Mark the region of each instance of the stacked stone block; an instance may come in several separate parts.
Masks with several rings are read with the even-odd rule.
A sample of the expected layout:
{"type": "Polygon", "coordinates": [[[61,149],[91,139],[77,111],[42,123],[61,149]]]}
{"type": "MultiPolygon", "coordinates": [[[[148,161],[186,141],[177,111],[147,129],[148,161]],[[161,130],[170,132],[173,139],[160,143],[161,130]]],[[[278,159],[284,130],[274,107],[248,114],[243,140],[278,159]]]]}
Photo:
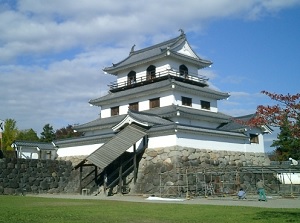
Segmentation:
{"type": "Polygon", "coordinates": [[[0,160],[0,194],[13,194],[36,193],[60,193],[65,192],[64,190],[69,180],[72,170],[72,162],[53,160],[38,160],[34,159],[30,160],[26,159],[15,159],[5,158],[0,160]]]}
{"type": "MultiPolygon", "coordinates": [[[[270,161],[266,154],[262,153],[252,153],[225,151],[210,150],[189,148],[174,146],[174,147],[151,149],[146,149],[144,154],[139,164],[138,173],[138,180],[136,185],[131,185],[132,193],[145,194],[160,194],[162,191],[162,187],[172,189],[172,185],[177,187],[173,190],[178,190],[178,186],[182,188],[184,194],[187,188],[186,184],[189,183],[189,190],[193,187],[197,187],[201,188],[201,183],[207,184],[211,181],[213,181],[215,185],[221,185],[225,179],[228,183],[227,188],[219,186],[218,191],[229,193],[233,193],[237,188],[237,186],[242,186],[253,187],[257,179],[255,175],[251,174],[243,174],[239,180],[237,185],[236,177],[234,173],[220,176],[209,174],[198,174],[196,179],[200,179],[202,182],[195,182],[196,180],[195,174],[199,171],[204,171],[208,169],[215,168],[225,172],[226,167],[236,169],[239,167],[248,166],[265,166],[270,165],[270,161]]],[[[270,180],[274,180],[274,176],[265,176],[270,180]]],[[[248,188],[252,190],[256,188],[248,188]]]]}

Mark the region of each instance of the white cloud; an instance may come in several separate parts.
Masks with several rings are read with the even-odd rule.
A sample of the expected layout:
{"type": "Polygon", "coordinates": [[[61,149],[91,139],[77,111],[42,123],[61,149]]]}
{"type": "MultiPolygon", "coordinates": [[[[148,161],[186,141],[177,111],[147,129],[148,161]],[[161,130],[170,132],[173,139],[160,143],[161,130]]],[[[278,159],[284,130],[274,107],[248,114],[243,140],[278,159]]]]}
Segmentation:
{"type": "MultiPolygon", "coordinates": [[[[127,56],[132,45],[136,44],[138,49],[178,35],[178,29],[182,28],[187,32],[199,32],[211,21],[226,18],[257,18],[268,12],[272,12],[297,5],[300,1],[272,1],[246,0],[242,1],[224,0],[217,1],[205,0],[191,0],[174,2],[170,0],[162,1],[155,0],[151,1],[95,0],[86,1],[60,0],[43,1],[39,0],[18,0],[14,6],[10,7],[8,1],[0,6],[0,78],[1,82],[0,95],[0,109],[1,119],[14,118],[20,128],[33,128],[39,132],[45,124],[50,123],[56,128],[60,128],[67,124],[82,123],[96,118],[100,108],[89,107],[88,101],[106,93],[108,83],[115,80],[114,76],[103,74],[101,69],[119,61],[127,56]]],[[[241,114],[253,109],[251,101],[255,101],[255,97],[244,92],[232,92],[229,101],[224,101],[225,106],[232,106],[225,110],[234,114],[241,114]],[[239,105],[242,100],[247,100],[250,106],[242,110],[234,110],[233,105],[239,105]]],[[[213,80],[220,76],[214,71],[204,70],[203,74],[213,80]]],[[[242,81],[234,76],[231,81],[242,81]]],[[[210,80],[211,87],[218,89],[210,80]]]]}
{"type": "Polygon", "coordinates": [[[151,1],[133,1],[125,2],[120,0],[116,1],[78,1],[66,0],[62,1],[56,0],[49,1],[33,0],[18,1],[17,10],[8,10],[0,12],[0,18],[1,22],[0,29],[1,34],[0,39],[1,46],[0,57],[1,60],[8,60],[18,57],[24,53],[28,55],[35,54],[40,54],[45,55],[48,53],[58,52],[75,47],[91,47],[95,45],[99,45],[115,43],[122,44],[122,42],[128,44],[128,40],[132,41],[141,38],[139,36],[147,36],[157,40],[156,36],[161,34],[172,35],[180,28],[197,32],[211,20],[220,19],[226,17],[257,17],[266,12],[271,12],[293,6],[300,3],[297,1],[280,1],[276,0],[270,1],[243,1],[223,0],[219,1],[201,0],[194,0],[180,1],[175,4],[170,0],[161,2],[157,0],[151,1]]]}
{"type": "MultiPolygon", "coordinates": [[[[0,66],[0,76],[3,80],[1,83],[0,94],[6,96],[0,98],[2,119],[13,118],[23,126],[29,126],[27,128],[39,129],[39,133],[44,124],[50,123],[56,128],[60,128],[68,124],[81,123],[95,119],[101,108],[90,107],[88,101],[106,94],[108,89],[107,84],[116,78],[111,75],[104,75],[99,66],[101,63],[101,52],[93,52],[82,54],[71,60],[65,60],[54,62],[45,68],[37,66],[31,67],[14,65],[6,66],[0,66]]],[[[106,51],[102,48],[102,53],[106,51]]]]}

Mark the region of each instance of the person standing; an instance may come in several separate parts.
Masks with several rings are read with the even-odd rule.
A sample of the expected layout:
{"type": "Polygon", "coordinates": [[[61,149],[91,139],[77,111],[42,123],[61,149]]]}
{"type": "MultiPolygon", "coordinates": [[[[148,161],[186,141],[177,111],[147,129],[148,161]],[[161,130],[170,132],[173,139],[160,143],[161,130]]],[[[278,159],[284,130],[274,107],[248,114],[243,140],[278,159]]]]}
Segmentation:
{"type": "Polygon", "coordinates": [[[256,184],[256,185],[258,191],[259,197],[259,201],[267,201],[267,200],[264,188],[264,184],[262,180],[260,179],[256,184]]]}

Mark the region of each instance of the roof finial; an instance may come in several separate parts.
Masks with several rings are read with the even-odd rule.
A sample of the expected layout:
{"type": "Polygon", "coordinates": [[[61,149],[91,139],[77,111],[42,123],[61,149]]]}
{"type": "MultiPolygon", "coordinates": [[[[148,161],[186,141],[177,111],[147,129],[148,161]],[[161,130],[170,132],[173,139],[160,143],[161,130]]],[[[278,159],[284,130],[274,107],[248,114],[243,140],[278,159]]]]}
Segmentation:
{"type": "Polygon", "coordinates": [[[134,51],[134,47],[137,45],[134,44],[131,49],[130,53],[131,55],[134,51]]]}
{"type": "Polygon", "coordinates": [[[181,36],[185,35],[183,29],[179,28],[181,29],[177,30],[181,32],[181,36]]]}

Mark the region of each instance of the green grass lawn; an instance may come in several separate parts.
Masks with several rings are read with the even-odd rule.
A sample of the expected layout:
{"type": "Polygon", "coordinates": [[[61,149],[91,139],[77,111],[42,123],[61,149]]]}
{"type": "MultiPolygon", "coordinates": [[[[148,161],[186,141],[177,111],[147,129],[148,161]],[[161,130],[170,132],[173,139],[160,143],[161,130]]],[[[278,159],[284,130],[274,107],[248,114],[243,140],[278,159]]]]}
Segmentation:
{"type": "Polygon", "coordinates": [[[217,223],[264,222],[280,223],[284,222],[300,222],[300,213],[299,209],[278,209],[245,207],[220,206],[198,205],[193,205],[161,203],[143,203],[116,201],[94,200],[84,200],[66,199],[48,198],[13,196],[0,196],[0,222],[7,223],[69,223],[94,223],[98,222],[105,223],[111,222],[134,223],[160,223],[164,222],[169,223],[183,223],[194,222],[217,223]]]}

